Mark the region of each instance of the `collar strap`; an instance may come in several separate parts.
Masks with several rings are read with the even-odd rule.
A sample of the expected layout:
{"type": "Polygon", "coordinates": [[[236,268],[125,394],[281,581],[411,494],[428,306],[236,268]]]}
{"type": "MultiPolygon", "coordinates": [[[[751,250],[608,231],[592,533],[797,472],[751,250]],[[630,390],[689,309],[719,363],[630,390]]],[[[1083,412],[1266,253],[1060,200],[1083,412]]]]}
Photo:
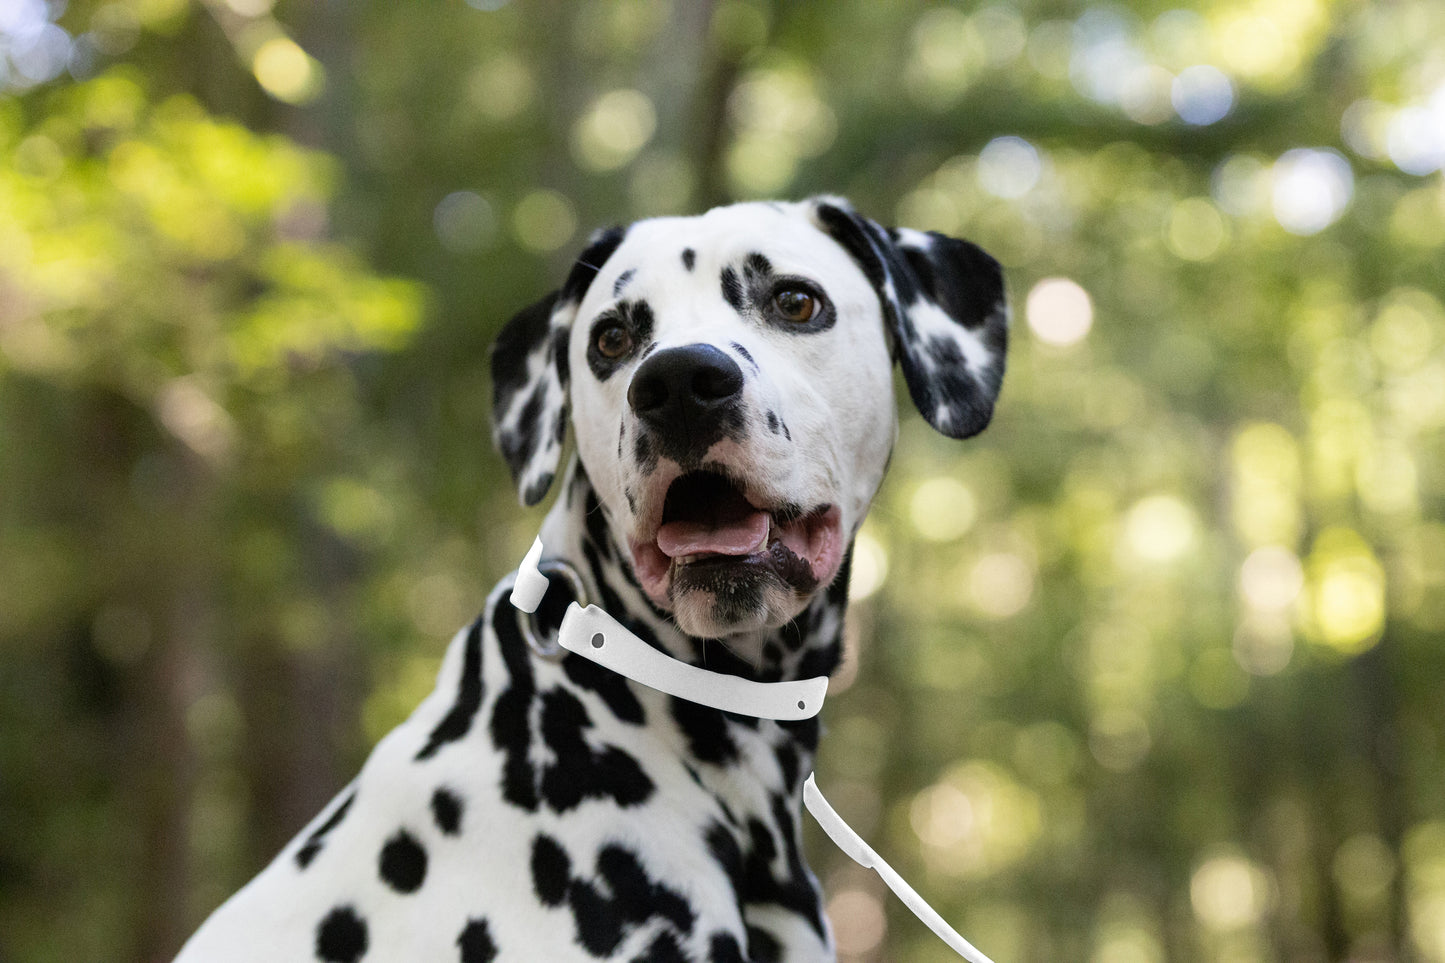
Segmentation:
{"type": "MultiPolygon", "coordinates": [[[[827,676],[773,683],[758,682],[708,670],[682,662],[647,644],[598,606],[570,603],[567,608],[556,637],[561,647],[642,684],[690,702],[741,715],[783,721],[798,721],[816,716],[823,704],[828,684],[827,676]]],[[[550,582],[541,569],[542,542],[538,537],[522,562],[511,595],[512,605],[527,613],[535,612],[550,582]]]]}

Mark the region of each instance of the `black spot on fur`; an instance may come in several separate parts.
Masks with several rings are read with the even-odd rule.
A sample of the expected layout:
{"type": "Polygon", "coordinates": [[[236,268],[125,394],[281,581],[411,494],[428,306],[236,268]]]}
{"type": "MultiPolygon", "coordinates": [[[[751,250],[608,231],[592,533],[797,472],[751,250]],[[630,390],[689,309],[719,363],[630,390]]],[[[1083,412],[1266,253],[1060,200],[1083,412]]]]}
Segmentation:
{"type": "Polygon", "coordinates": [[[747,938],[747,956],[749,963],[782,963],[782,946],[778,939],[766,930],[755,926],[748,926],[746,930],[747,938]]]}
{"type": "Polygon", "coordinates": [[[296,862],[301,869],[307,868],[324,846],[325,839],[341,822],[355,799],[356,792],[353,788],[341,801],[323,823],[314,830],[295,854],[296,862]]]}
{"type": "Polygon", "coordinates": [[[745,881],[743,855],[737,840],[732,831],[721,823],[713,822],[707,829],[704,836],[709,851],[713,858],[722,869],[733,886],[735,896],[740,900],[745,881]]]}
{"type": "MultiPolygon", "coordinates": [[[[483,700],[482,657],[482,627],[488,616],[484,614],[469,629],[463,651],[463,659],[456,700],[449,711],[433,729],[426,743],[415,757],[416,762],[429,759],[445,745],[463,738],[469,731],[483,700]]],[[[546,479],[549,486],[551,478],[550,474],[546,479]]]]}
{"type": "MultiPolygon", "coordinates": [[[[570,857],[554,839],[540,834],[533,844],[531,870],[538,898],[545,906],[558,907],[565,901],[572,911],[578,941],[592,956],[609,957],[630,930],[658,916],[677,933],[691,933],[696,915],[683,894],[649,877],[635,853],[619,844],[606,845],[597,856],[595,880],[573,877],[570,857]]],[[[674,957],[647,955],[639,959],[667,961],[674,957]]],[[[654,939],[653,947],[667,947],[654,939]]]]}
{"type": "Polygon", "coordinates": [[[613,286],[613,298],[620,297],[621,293],[636,274],[636,268],[629,268],[618,275],[613,286]]]}
{"type": "Polygon", "coordinates": [[[566,896],[571,877],[570,859],[559,843],[546,835],[539,835],[534,842],[531,860],[531,869],[535,891],[540,901],[546,906],[554,907],[561,906],[566,896]]]}
{"type": "Polygon", "coordinates": [[[601,501],[593,487],[589,486],[584,496],[584,544],[594,547],[600,558],[610,562],[614,557],[613,546],[604,515],[601,501]]]}
{"type": "Polygon", "coordinates": [[[781,848],[766,823],[756,817],[748,821],[749,847],[744,864],[744,883],[741,896],[744,904],[771,903],[787,909],[804,918],[822,938],[824,931],[820,897],[802,860],[798,842],[794,835],[792,817],[786,797],[774,796],[772,807],[773,820],[782,838],[781,848]],[[780,878],[774,875],[773,863],[782,853],[786,873],[780,878]]]}
{"type": "Polygon", "coordinates": [[[473,918],[468,921],[457,941],[460,953],[460,963],[491,963],[497,958],[498,950],[490,934],[487,919],[473,918]]]}
{"type": "Polygon", "coordinates": [[[598,957],[609,957],[624,937],[623,922],[616,908],[596,887],[579,880],[570,885],[568,894],[578,941],[591,954],[598,957]]]}
{"type": "Polygon", "coordinates": [[[722,296],[727,303],[740,314],[744,313],[746,306],[741,282],[735,270],[731,266],[723,267],[720,279],[722,296]]]}
{"type": "Polygon", "coordinates": [[[798,751],[790,743],[782,743],[777,747],[776,755],[783,778],[783,785],[790,788],[800,785],[800,761],[798,751]]]}
{"type": "Polygon", "coordinates": [[[614,904],[625,919],[639,923],[654,916],[660,916],[681,932],[690,933],[694,925],[695,915],[687,899],[677,891],[662,883],[650,879],[635,853],[620,845],[608,845],[599,855],[597,865],[599,876],[611,892],[614,904]]]}
{"type": "Polygon", "coordinates": [[[816,752],[821,731],[821,724],[818,715],[809,718],[791,722],[783,721],[778,723],[781,728],[788,732],[805,752],[811,754],[816,752]]]}
{"type": "Polygon", "coordinates": [[[775,411],[769,410],[766,415],[767,426],[771,433],[776,434],[780,433],[780,421],[775,411]]]}
{"type": "Polygon", "coordinates": [[[529,485],[523,494],[525,505],[535,505],[543,498],[554,480],[556,473],[548,472],[539,477],[536,481],[529,485]]]}
{"type": "Polygon", "coordinates": [[[332,963],[356,963],[366,954],[369,945],[367,925],[351,906],[341,906],[333,909],[318,925],[315,944],[315,954],[318,959],[332,963]]]}
{"type": "Polygon", "coordinates": [[[644,710],[625,677],[584,657],[570,654],[562,660],[562,666],[569,680],[580,687],[592,691],[602,698],[608,709],[618,720],[635,725],[642,725],[645,721],[644,710]]]}
{"type": "Polygon", "coordinates": [[[698,761],[714,764],[724,764],[734,761],[738,754],[737,746],[729,734],[727,718],[722,711],[673,696],[670,701],[673,718],[686,737],[692,754],[698,761]]]}
{"type": "Polygon", "coordinates": [[[810,678],[822,675],[830,675],[838,666],[841,661],[841,645],[835,641],[806,650],[796,672],[800,678],[810,678]]]}
{"type": "Polygon", "coordinates": [[[634,957],[629,963],[690,963],[689,959],[683,952],[674,934],[669,931],[664,931],[659,934],[642,954],[634,957]]]}
{"type": "Polygon", "coordinates": [[[382,879],[397,892],[407,894],[415,892],[424,883],[427,867],[427,856],[424,849],[414,836],[402,828],[383,845],[379,860],[379,872],[382,879]]]}
{"type": "Polygon", "coordinates": [[[437,826],[445,835],[457,835],[460,830],[464,809],[463,802],[457,794],[447,788],[443,787],[434,791],[430,804],[432,815],[437,826]]]}
{"type": "Polygon", "coordinates": [[[660,457],[651,435],[640,430],[634,440],[634,449],[633,454],[635,463],[644,474],[649,474],[656,469],[660,457]]]}
{"type": "Polygon", "coordinates": [[[542,695],[541,730],[542,739],[555,756],[555,762],[547,765],[542,774],[540,785],[542,797],[553,810],[562,814],[589,798],[607,799],[622,807],[641,804],[652,796],[655,786],[635,758],[610,744],[594,750],[583,733],[593,727],[585,708],[573,694],[557,687],[542,695]]]}
{"type": "Polygon", "coordinates": [[[510,605],[494,606],[493,625],[504,664],[509,674],[509,686],[497,696],[492,712],[490,731],[494,747],[504,755],[502,783],[503,796],[509,803],[532,812],[538,805],[535,770],[529,756],[531,741],[530,707],[536,692],[528,647],[520,632],[517,611],[510,605]]]}
{"type": "Polygon", "coordinates": [[[768,258],[759,252],[752,252],[745,258],[745,272],[762,277],[772,273],[772,265],[768,258]]]}
{"type": "Polygon", "coordinates": [[[724,933],[717,933],[712,936],[710,944],[709,963],[744,963],[741,949],[736,938],[732,934],[724,933]]]}
{"type": "Polygon", "coordinates": [[[635,340],[639,345],[649,343],[652,339],[655,322],[655,316],[649,302],[640,299],[629,303],[628,316],[635,340]]]}
{"type": "Polygon", "coordinates": [[[695,265],[696,253],[694,249],[690,248],[684,248],[681,254],[681,260],[686,270],[690,272],[694,269],[695,265]]]}

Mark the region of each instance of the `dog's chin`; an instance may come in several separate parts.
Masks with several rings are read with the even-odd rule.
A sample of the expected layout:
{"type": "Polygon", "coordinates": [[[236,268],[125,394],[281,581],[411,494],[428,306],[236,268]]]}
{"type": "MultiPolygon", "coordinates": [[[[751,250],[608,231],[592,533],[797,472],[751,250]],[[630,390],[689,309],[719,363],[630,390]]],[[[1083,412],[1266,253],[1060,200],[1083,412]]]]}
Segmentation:
{"type": "MultiPolygon", "coordinates": [[[[668,601],[675,621],[686,634],[701,638],[722,638],[780,626],[794,618],[806,607],[817,584],[806,564],[794,559],[772,557],[774,553],[762,553],[756,556],[742,557],[716,556],[674,567],[668,588],[668,601]]],[[[738,652],[745,657],[750,653],[738,652]]]]}

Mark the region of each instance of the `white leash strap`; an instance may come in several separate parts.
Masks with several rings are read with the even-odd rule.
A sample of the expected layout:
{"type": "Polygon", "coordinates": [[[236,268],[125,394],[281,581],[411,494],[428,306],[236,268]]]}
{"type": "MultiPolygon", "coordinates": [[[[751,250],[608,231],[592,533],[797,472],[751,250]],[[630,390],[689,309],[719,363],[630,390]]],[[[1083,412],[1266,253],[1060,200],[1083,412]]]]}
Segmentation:
{"type": "Polygon", "coordinates": [[[805,806],[833,842],[859,865],[875,871],[887,885],[923,923],[952,949],[971,963],[992,963],[989,959],[956,931],[885,861],[837,814],[816,786],[814,774],[810,774],[804,784],[803,797],[805,806]]]}
{"type": "MultiPolygon", "coordinates": [[[[574,602],[568,606],[558,631],[558,642],[564,648],[649,687],[698,704],[753,717],[793,721],[809,718],[820,712],[827,688],[827,677],[776,683],[760,683],[699,668],[672,658],[644,642],[596,605],[583,607],[574,602]]],[[[923,923],[969,963],[992,963],[988,958],[962,937],[837,814],[817,788],[811,772],[803,786],[803,803],[831,840],[853,860],[876,873],[923,923]]],[[[538,568],[543,546],[539,536],[525,556],[511,594],[511,603],[522,612],[535,613],[548,586],[548,579],[538,568]]]]}

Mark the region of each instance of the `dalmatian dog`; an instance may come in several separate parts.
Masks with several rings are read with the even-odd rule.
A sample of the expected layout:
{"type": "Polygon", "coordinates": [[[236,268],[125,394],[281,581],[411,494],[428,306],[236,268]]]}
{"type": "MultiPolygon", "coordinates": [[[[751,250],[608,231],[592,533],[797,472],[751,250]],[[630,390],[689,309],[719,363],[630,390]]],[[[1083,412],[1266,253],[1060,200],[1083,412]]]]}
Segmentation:
{"type": "Polygon", "coordinates": [[[1003,373],[1007,318],[1000,266],[973,244],[929,232],[884,229],[835,197],[792,203],[739,203],[694,217],[654,219],[596,233],[561,288],[504,327],[493,354],[495,439],[529,506],[561,487],[542,529],[549,586],[536,617],[508,605],[511,577],[494,589],[481,616],[450,643],[434,692],[377,746],[357,778],[250,883],[216,911],[180,952],[181,963],[586,961],[797,963],[835,958],[820,888],[801,855],[800,796],[820,737],[818,718],[784,723],[730,714],[652,690],[549,644],[568,603],[586,596],[654,648],[698,667],[765,682],[828,675],[839,665],[851,543],[883,477],[897,432],[891,367],[896,360],[922,416],[945,436],[967,438],[988,424],[1003,373]],[[562,468],[569,422],[576,448],[562,468]]]}

